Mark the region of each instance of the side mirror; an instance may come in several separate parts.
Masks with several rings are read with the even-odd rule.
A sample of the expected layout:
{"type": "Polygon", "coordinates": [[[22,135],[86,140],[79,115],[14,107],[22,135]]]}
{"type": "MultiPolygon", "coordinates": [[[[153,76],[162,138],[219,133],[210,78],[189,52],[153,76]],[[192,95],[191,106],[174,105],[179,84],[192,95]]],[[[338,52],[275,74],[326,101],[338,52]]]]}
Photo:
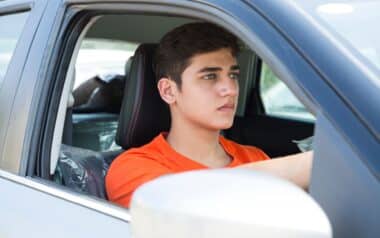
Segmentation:
{"type": "Polygon", "coordinates": [[[304,191],[291,183],[264,173],[241,169],[222,169],[218,170],[202,170],[164,176],[142,186],[134,194],[130,208],[132,219],[131,225],[133,238],[166,238],[170,237],[183,238],[203,237],[207,238],[216,237],[220,238],[243,237],[282,237],[325,238],[332,237],[332,231],[328,218],[316,202],[304,191]]]}

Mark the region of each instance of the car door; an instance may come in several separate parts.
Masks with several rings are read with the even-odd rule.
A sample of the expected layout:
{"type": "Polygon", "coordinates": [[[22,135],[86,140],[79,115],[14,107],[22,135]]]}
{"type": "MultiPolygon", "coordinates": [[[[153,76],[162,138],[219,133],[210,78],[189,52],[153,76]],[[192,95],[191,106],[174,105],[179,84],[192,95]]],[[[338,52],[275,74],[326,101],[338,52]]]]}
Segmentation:
{"type": "MultiPolygon", "coordinates": [[[[364,131],[361,123],[317,72],[297,49],[269,19],[277,14],[271,10],[276,8],[268,3],[258,2],[251,3],[234,1],[210,1],[206,4],[202,1],[147,1],[143,4],[132,1],[93,1],[70,0],[66,1],[26,1],[33,12],[33,6],[41,6],[44,10],[33,37],[25,40],[31,43],[26,62],[20,70],[19,81],[13,96],[14,100],[8,104],[9,110],[6,125],[1,125],[1,132],[7,131],[1,141],[2,155],[0,181],[1,189],[0,204],[6,213],[2,213],[2,220],[10,219],[0,230],[1,234],[17,237],[34,232],[47,231],[46,233],[36,233],[41,237],[55,235],[63,237],[81,237],[85,234],[94,237],[107,235],[129,237],[129,215],[128,211],[101,200],[82,195],[57,185],[51,180],[50,163],[55,155],[52,151],[56,150],[54,141],[65,119],[58,116],[66,79],[69,72],[71,56],[75,48],[75,44],[81,32],[91,18],[98,13],[112,12],[116,13],[141,12],[171,15],[181,15],[218,23],[238,35],[240,39],[259,55],[313,114],[317,116],[314,164],[311,192],[312,196],[323,205],[333,223],[337,236],[367,229],[374,235],[377,229],[371,216],[367,222],[356,227],[350,225],[343,234],[343,224],[355,223],[355,219],[366,218],[362,212],[358,217],[343,216],[345,208],[354,213],[361,208],[367,210],[371,207],[377,212],[380,206],[373,203],[363,203],[367,197],[379,198],[377,181],[354,151],[364,151],[366,147],[360,147],[364,142],[353,149],[350,139],[353,133],[358,135],[364,131]],[[331,187],[331,181],[345,181],[342,176],[337,176],[333,167],[326,169],[328,162],[323,166],[324,157],[336,162],[341,160],[359,163],[361,167],[360,171],[348,165],[341,173],[351,169],[357,184],[354,191],[357,192],[362,182],[366,182],[362,197],[343,201],[344,207],[339,207],[332,199],[336,194],[331,187]],[[347,124],[339,124],[342,116],[359,127],[350,132],[347,124]],[[334,147],[334,143],[322,144],[326,136],[340,145],[334,147]],[[365,206],[350,207],[349,200],[365,206]],[[19,228],[26,224],[29,230],[19,228]],[[20,226],[10,226],[16,223],[20,226]],[[263,14],[264,8],[267,15],[263,14]]],[[[346,195],[350,189],[342,186],[339,191],[346,195]]],[[[378,152],[377,146],[373,146],[371,151],[378,152]]],[[[11,76],[8,70],[6,78],[11,76]]]]}
{"type": "MultiPolygon", "coordinates": [[[[371,77],[371,72],[376,73],[369,67],[364,70],[358,61],[348,53],[352,48],[344,43],[331,40],[334,36],[326,34],[323,23],[318,25],[311,15],[305,18],[305,14],[311,14],[307,10],[313,11],[329,2],[325,1],[306,2],[300,0],[298,5],[291,1],[276,2],[272,1],[249,1],[249,5],[270,22],[268,26],[252,19],[245,21],[267,47],[268,51],[257,49],[260,56],[286,84],[308,108],[316,116],[315,129],[313,165],[310,193],[323,208],[331,221],[335,237],[377,237],[380,233],[376,216],[380,211],[380,206],[377,202],[380,198],[380,191],[378,175],[379,167],[378,156],[380,152],[377,124],[368,123],[379,115],[377,107],[379,100],[378,87],[371,77]],[[362,96],[367,94],[372,96],[367,98],[362,96]],[[305,3],[305,9],[300,8],[305,3]]],[[[244,17],[244,11],[240,11],[239,17],[249,19],[248,13],[244,17]]]]}
{"type": "Polygon", "coordinates": [[[40,72],[51,69],[51,63],[54,59],[49,64],[47,55],[52,51],[51,42],[55,39],[64,18],[65,6],[59,1],[40,1],[7,1],[0,3],[0,25],[10,27],[10,29],[1,28],[0,32],[7,30],[0,38],[7,37],[13,41],[4,49],[9,59],[2,66],[2,73],[7,72],[0,80],[1,109],[0,120],[0,147],[1,151],[0,164],[0,237],[7,237],[88,237],[130,237],[129,224],[130,218],[127,210],[103,201],[81,195],[67,189],[60,188],[53,182],[36,177],[27,167],[36,161],[33,151],[37,143],[29,142],[34,140],[31,129],[27,127],[30,118],[36,115],[38,104],[34,104],[32,98],[35,98],[36,88],[50,81],[49,77],[39,77],[40,72]],[[30,114],[30,110],[35,112],[30,114]]]}
{"type": "Polygon", "coordinates": [[[29,178],[24,178],[0,170],[1,210],[1,216],[0,235],[3,237],[23,237],[27,236],[34,237],[85,237],[89,236],[94,237],[129,237],[130,231],[128,222],[130,219],[129,215],[120,208],[106,204],[96,200],[80,196],[63,191],[43,182],[29,178]]]}

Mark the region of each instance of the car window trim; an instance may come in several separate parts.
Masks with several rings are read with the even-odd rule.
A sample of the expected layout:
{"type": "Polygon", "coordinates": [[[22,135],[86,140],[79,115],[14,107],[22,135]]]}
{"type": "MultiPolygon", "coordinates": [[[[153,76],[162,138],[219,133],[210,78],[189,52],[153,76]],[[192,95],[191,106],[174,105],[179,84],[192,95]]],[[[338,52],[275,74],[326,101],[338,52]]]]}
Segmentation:
{"type": "Polygon", "coordinates": [[[54,174],[58,161],[59,157],[59,153],[63,134],[66,115],[68,102],[71,93],[73,89],[75,77],[75,64],[80,48],[82,42],[87,32],[97,19],[97,17],[93,17],[87,24],[80,34],[77,40],[70,62],[66,76],[58,108],[57,116],[55,122],[53,137],[50,154],[50,161],[49,170],[51,175],[54,174]]]}
{"type": "Polygon", "coordinates": [[[22,12],[29,11],[32,9],[34,2],[35,1],[27,0],[28,1],[22,0],[15,0],[11,2],[11,1],[0,2],[0,16],[5,15],[17,13],[22,12]]]}

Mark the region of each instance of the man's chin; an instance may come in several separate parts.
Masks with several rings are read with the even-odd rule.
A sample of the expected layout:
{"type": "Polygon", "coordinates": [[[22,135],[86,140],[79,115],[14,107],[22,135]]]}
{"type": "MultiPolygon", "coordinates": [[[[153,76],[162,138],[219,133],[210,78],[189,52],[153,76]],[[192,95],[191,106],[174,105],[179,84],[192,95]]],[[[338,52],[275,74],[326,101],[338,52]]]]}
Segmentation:
{"type": "Polygon", "coordinates": [[[210,130],[216,131],[225,130],[231,128],[233,124],[233,118],[213,118],[215,119],[210,118],[210,120],[201,122],[202,126],[202,127],[206,128],[210,130]]]}
{"type": "Polygon", "coordinates": [[[221,130],[225,130],[231,128],[233,124],[233,120],[232,120],[230,121],[229,121],[218,123],[218,125],[215,125],[215,129],[221,130]]]}
{"type": "Polygon", "coordinates": [[[228,125],[224,126],[219,130],[226,130],[231,128],[233,124],[231,123],[228,125]]]}

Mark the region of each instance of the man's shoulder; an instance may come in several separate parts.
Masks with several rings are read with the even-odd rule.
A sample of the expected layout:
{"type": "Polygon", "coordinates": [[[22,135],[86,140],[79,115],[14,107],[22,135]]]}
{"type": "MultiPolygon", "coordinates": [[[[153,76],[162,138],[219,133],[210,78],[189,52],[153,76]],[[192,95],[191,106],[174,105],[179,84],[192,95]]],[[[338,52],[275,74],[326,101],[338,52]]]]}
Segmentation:
{"type": "Polygon", "coordinates": [[[139,147],[130,148],[119,155],[116,158],[113,163],[128,162],[140,161],[149,160],[156,160],[161,158],[160,142],[158,136],[153,139],[153,140],[146,144],[139,147]]]}
{"type": "Polygon", "coordinates": [[[158,145],[154,138],[150,143],[137,148],[132,148],[122,153],[112,162],[105,178],[107,193],[110,200],[125,206],[129,206],[129,201],[134,190],[142,184],[162,175],[168,174],[172,172],[169,166],[164,161],[160,152],[158,142],[158,145]]]}

